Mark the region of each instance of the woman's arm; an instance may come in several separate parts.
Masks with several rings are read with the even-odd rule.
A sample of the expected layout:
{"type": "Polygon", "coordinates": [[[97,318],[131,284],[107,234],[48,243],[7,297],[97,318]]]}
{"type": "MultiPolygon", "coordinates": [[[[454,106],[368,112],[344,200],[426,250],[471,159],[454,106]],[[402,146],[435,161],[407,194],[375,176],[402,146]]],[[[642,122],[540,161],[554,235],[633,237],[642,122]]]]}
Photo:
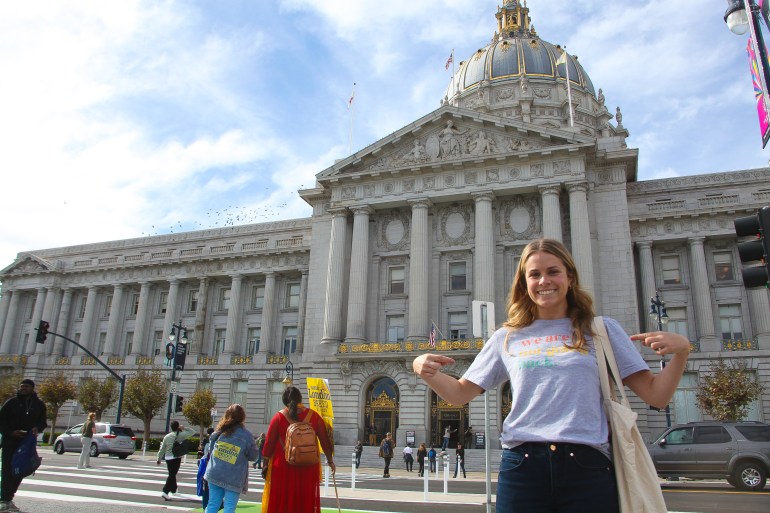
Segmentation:
{"type": "Polygon", "coordinates": [[[424,380],[428,386],[442,398],[451,404],[459,406],[466,404],[485,391],[476,384],[462,378],[457,379],[441,372],[442,367],[455,363],[454,359],[441,355],[427,353],[418,357],[413,362],[413,371],[424,380]]]}
{"type": "Polygon", "coordinates": [[[690,343],[688,339],[675,333],[667,332],[652,332],[633,335],[629,338],[639,341],[645,346],[649,347],[661,356],[668,354],[672,356],[660,373],[656,375],[649,371],[642,371],[632,374],[624,379],[623,383],[631,389],[634,393],[651,406],[664,408],[671,400],[685,369],[690,349],[690,343]]]}

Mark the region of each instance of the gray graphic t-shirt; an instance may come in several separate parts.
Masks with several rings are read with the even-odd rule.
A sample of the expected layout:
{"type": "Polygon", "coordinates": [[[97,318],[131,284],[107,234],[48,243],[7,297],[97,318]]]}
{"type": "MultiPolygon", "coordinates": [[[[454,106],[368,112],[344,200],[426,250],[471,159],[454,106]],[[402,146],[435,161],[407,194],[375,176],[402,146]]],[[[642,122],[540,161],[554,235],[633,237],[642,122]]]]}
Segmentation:
{"type": "MultiPolygon", "coordinates": [[[[587,336],[588,344],[581,350],[571,349],[565,345],[573,345],[571,321],[567,318],[555,320],[537,320],[531,325],[515,332],[503,327],[493,334],[463,377],[487,390],[511,379],[512,402],[511,411],[504,421],[501,442],[504,448],[512,448],[524,442],[555,442],[585,444],[596,448],[609,455],[607,419],[602,406],[597,362],[592,338],[587,336]]],[[[604,317],[605,323],[622,378],[649,368],[634,343],[615,320],[604,317]]]]}

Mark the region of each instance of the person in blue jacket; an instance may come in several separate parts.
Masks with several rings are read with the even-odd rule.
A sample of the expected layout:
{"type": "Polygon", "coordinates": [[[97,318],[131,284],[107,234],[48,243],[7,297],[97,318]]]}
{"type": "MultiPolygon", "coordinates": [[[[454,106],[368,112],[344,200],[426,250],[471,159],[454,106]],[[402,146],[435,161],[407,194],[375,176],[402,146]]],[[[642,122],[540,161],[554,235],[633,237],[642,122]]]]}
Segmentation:
{"type": "Polygon", "coordinates": [[[209,492],[209,501],[205,511],[209,513],[215,513],[224,499],[224,513],[234,513],[241,493],[248,491],[248,484],[249,462],[257,461],[258,451],[253,434],[244,427],[244,422],[246,417],[244,409],[240,404],[233,404],[228,407],[223,417],[218,424],[211,443],[210,458],[204,476],[204,482],[209,492]]]}

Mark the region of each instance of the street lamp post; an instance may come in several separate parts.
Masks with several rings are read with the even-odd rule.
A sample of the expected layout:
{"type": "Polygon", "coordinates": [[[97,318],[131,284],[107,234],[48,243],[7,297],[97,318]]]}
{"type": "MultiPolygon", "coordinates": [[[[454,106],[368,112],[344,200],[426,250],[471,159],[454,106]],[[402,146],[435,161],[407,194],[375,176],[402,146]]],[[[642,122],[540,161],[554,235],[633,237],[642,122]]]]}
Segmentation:
{"type": "MultiPolygon", "coordinates": [[[[188,340],[187,335],[187,330],[182,324],[181,319],[178,324],[172,324],[171,332],[168,337],[169,345],[173,344],[172,365],[171,377],[170,382],[175,382],[177,370],[184,370],[184,358],[186,354],[188,340]],[[180,348],[182,352],[180,355],[180,348]]],[[[170,388],[169,393],[165,433],[169,432],[170,424],[170,418],[172,413],[174,394],[170,388]]]]}
{"type": "MultiPolygon", "coordinates": [[[[654,297],[650,299],[650,310],[649,314],[652,321],[657,323],[657,327],[658,331],[663,331],[663,326],[668,323],[669,319],[665,307],[665,303],[661,298],[657,289],[654,297]]],[[[668,403],[665,408],[667,427],[671,426],[670,408],[668,403]]],[[[665,355],[662,354],[660,363],[661,371],[666,367],[665,355]]]]}
{"type": "Polygon", "coordinates": [[[281,381],[287,387],[293,384],[293,365],[291,361],[287,355],[287,362],[285,367],[286,377],[281,381]]]}

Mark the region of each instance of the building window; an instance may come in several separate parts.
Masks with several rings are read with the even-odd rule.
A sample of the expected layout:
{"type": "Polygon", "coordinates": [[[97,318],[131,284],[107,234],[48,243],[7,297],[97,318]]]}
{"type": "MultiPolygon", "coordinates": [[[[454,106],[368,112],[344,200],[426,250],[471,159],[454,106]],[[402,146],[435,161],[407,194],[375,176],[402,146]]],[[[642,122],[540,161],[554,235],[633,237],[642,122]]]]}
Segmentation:
{"type": "Polygon", "coordinates": [[[127,332],[126,334],[124,346],[123,356],[127,356],[131,354],[132,353],[134,332],[127,332]]]}
{"type": "Polygon", "coordinates": [[[288,283],[286,287],[286,308],[298,308],[300,300],[300,283],[288,283]]]}
{"type": "Polygon", "coordinates": [[[199,379],[197,382],[197,388],[200,390],[205,390],[212,391],[213,389],[213,380],[211,379],[199,379]]]}
{"type": "Polygon", "coordinates": [[[265,289],[264,285],[257,285],[252,288],[251,308],[256,310],[264,308],[264,301],[265,289]]]}
{"type": "Polygon", "coordinates": [[[29,307],[26,314],[26,318],[27,320],[31,320],[33,316],[35,308],[36,302],[36,298],[32,298],[32,299],[29,303],[29,307]]]}
{"type": "Polygon", "coordinates": [[[386,342],[400,342],[404,340],[404,336],[405,330],[404,331],[405,321],[403,315],[386,316],[386,342]]]}
{"type": "Polygon", "coordinates": [[[284,407],[282,400],[282,396],[285,389],[286,388],[280,380],[268,381],[268,407],[266,410],[266,415],[264,421],[265,423],[269,423],[274,413],[280,410],[284,407]]]}
{"type": "Polygon", "coordinates": [[[219,311],[225,311],[229,310],[230,303],[231,289],[229,288],[220,289],[218,308],[219,311]]]}
{"type": "Polygon", "coordinates": [[[166,314],[168,305],[168,292],[163,291],[159,293],[158,310],[158,315],[162,315],[166,314]]]}
{"type": "Polygon", "coordinates": [[[449,262],[449,290],[467,290],[467,269],[466,262],[462,261],[458,262],[449,262]]]}
{"type": "Polygon", "coordinates": [[[661,256],[662,277],[664,284],[681,284],[681,280],[680,259],[678,255],[661,256]]]}
{"type": "Polygon", "coordinates": [[[714,259],[715,281],[732,281],[734,280],[732,252],[723,251],[725,252],[715,252],[713,255],[714,259]]]}
{"type": "Polygon", "coordinates": [[[191,313],[197,311],[198,303],[198,296],[199,290],[192,290],[188,292],[187,311],[191,313]]]}
{"type": "Polygon", "coordinates": [[[286,355],[290,355],[296,351],[297,337],[297,326],[285,326],[283,329],[283,343],[282,354],[286,355]]]}
{"type": "Polygon", "coordinates": [[[689,339],[687,325],[686,308],[674,307],[666,309],[669,320],[665,327],[666,331],[670,332],[677,333],[689,339]]]}
{"type": "Polygon", "coordinates": [[[247,395],[248,387],[248,380],[235,380],[232,382],[231,393],[231,404],[239,404],[245,408],[246,408],[247,395]]]}
{"type": "Polygon", "coordinates": [[[214,355],[217,356],[221,355],[224,351],[225,344],[226,340],[226,329],[215,329],[214,351],[214,355]]]}
{"type": "Polygon", "coordinates": [[[743,340],[742,319],[740,305],[719,305],[719,315],[723,341],[724,340],[743,340]]]}
{"type": "Polygon", "coordinates": [[[161,347],[164,341],[164,331],[155,331],[153,335],[153,343],[152,350],[150,354],[151,356],[155,356],[159,355],[161,351],[161,347]]]}
{"type": "Polygon", "coordinates": [[[448,317],[449,323],[449,338],[452,340],[459,340],[467,338],[467,312],[450,312],[448,317]]]}
{"type": "Polygon", "coordinates": [[[105,302],[103,312],[103,317],[108,318],[110,315],[113,297],[113,295],[107,295],[105,298],[105,302]]]}
{"type": "Polygon", "coordinates": [[[79,310],[78,313],[78,318],[82,320],[85,316],[86,307],[87,303],[87,297],[82,297],[80,300],[79,310]]]}
{"type": "Polygon", "coordinates": [[[675,422],[680,424],[702,420],[700,411],[697,405],[696,396],[698,388],[698,378],[697,373],[691,372],[685,372],[682,377],[673,397],[673,411],[675,422]]]}
{"type": "Polygon", "coordinates": [[[388,281],[389,279],[389,294],[404,294],[405,288],[405,267],[390,267],[389,270],[388,281]]]}
{"type": "Polygon", "coordinates": [[[130,316],[136,316],[138,312],[140,294],[135,293],[133,294],[132,295],[132,300],[131,305],[130,316]]]}
{"type": "Polygon", "coordinates": [[[255,328],[249,328],[247,334],[247,355],[253,355],[258,353],[260,344],[261,334],[261,327],[255,328]]]}
{"type": "Polygon", "coordinates": [[[107,333],[102,331],[99,335],[98,347],[97,352],[96,351],[97,356],[104,354],[104,350],[106,345],[106,337],[107,333]]]}

